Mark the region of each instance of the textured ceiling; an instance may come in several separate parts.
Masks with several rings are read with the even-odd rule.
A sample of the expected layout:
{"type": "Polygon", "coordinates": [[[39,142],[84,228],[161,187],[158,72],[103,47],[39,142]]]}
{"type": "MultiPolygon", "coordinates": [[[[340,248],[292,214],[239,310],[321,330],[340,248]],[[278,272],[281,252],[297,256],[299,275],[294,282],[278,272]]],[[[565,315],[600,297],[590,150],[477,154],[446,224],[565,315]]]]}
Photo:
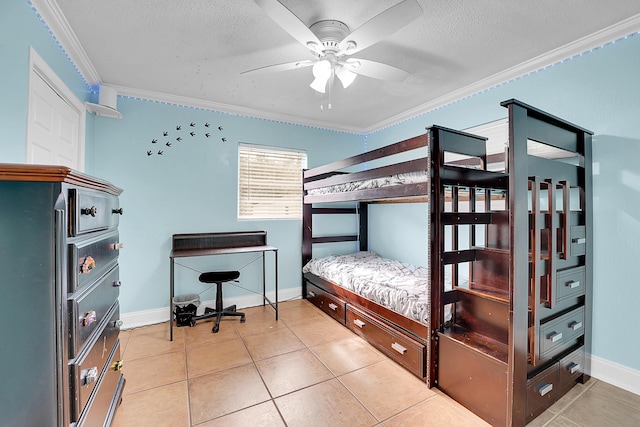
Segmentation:
{"type": "MultiPolygon", "coordinates": [[[[313,78],[310,68],[261,75],[240,75],[245,71],[269,65],[313,58],[309,51],[281,28],[252,0],[215,1],[209,0],[31,0],[37,9],[52,7],[62,13],[54,22],[47,22],[56,36],[63,30],[78,41],[77,47],[65,46],[65,37],[58,37],[76,64],[85,63],[95,74],[84,76],[90,84],[102,83],[116,87],[123,94],[204,105],[219,110],[356,132],[370,131],[420,113],[459,95],[470,95],[475,88],[483,89],[506,77],[505,70],[511,70],[512,77],[550,61],[564,59],[556,55],[587,47],[596,33],[595,42],[623,36],[610,29],[621,27],[626,31],[640,23],[640,0],[418,0],[424,14],[401,30],[357,54],[360,58],[384,62],[408,71],[410,75],[404,82],[392,83],[361,76],[346,90],[337,82],[329,93],[322,95],[308,87],[313,78]]],[[[284,5],[308,26],[320,20],[337,19],[354,29],[400,0],[337,0],[308,1],[280,0],[284,5]]]]}

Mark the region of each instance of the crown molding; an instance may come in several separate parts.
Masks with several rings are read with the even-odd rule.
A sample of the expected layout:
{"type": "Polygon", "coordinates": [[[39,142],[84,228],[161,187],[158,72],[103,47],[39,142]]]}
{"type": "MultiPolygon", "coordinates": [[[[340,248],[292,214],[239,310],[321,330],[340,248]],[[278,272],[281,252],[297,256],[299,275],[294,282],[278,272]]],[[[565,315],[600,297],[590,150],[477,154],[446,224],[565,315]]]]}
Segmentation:
{"type": "Polygon", "coordinates": [[[467,86],[402,113],[361,131],[365,133],[372,133],[397,124],[477,94],[519,78],[570,59],[576,56],[593,51],[606,45],[633,35],[640,34],[640,13],[618,23],[522,63],[467,86]]]}
{"type": "Polygon", "coordinates": [[[119,96],[121,96],[174,105],[205,110],[212,110],[220,113],[254,118],[294,125],[316,128],[333,131],[349,133],[362,134],[361,130],[353,127],[338,126],[334,123],[314,120],[305,120],[298,117],[282,114],[277,114],[255,109],[247,108],[200,99],[169,94],[121,86],[108,85],[117,90],[119,96]]]}
{"type": "MultiPolygon", "coordinates": [[[[204,100],[124,87],[115,87],[120,95],[189,107],[211,110],[226,113],[303,126],[364,135],[376,132],[461,100],[579,55],[640,32],[640,13],[613,25],[486,78],[368,127],[364,128],[341,126],[329,122],[301,119],[297,117],[241,107],[204,100]]],[[[90,86],[104,84],[79,40],[71,28],[55,0],[30,0],[32,4],[70,59],[90,86]]]]}
{"type": "Polygon", "coordinates": [[[69,58],[76,67],[89,86],[100,84],[102,82],[100,77],[83,47],[80,41],[74,33],[64,15],[55,0],[30,0],[30,2],[42,20],[49,29],[69,58]]]}

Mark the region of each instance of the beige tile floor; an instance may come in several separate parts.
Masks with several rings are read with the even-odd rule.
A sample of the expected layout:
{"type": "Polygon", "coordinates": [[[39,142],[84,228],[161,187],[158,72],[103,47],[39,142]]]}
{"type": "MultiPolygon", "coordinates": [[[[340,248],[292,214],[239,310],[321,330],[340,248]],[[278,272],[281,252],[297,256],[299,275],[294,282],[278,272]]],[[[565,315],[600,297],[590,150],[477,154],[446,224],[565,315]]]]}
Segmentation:
{"type": "MultiPolygon", "coordinates": [[[[386,426],[482,426],[487,424],[436,389],[431,389],[305,300],[296,300],[279,304],[280,321],[276,321],[271,307],[245,308],[246,324],[231,317],[223,320],[218,334],[211,333],[211,321],[203,321],[191,328],[174,328],[174,341],[169,341],[168,322],[121,332],[124,366],[123,371],[127,380],[122,403],[116,414],[114,427],[170,426],[175,427],[252,426],[386,426]]],[[[587,384],[578,386],[533,422],[529,426],[640,426],[640,397],[592,378],[587,384]]]]}

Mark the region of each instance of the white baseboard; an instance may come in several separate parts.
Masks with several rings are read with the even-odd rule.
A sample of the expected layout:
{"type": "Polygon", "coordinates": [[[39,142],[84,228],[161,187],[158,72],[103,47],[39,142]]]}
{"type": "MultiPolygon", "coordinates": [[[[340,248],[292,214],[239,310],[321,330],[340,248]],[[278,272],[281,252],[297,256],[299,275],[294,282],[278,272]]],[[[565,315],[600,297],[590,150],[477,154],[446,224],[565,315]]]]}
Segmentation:
{"type": "Polygon", "coordinates": [[[592,355],[591,358],[591,376],[598,379],[628,391],[635,394],[640,395],[640,371],[592,355]]]}
{"type": "MultiPolygon", "coordinates": [[[[135,312],[125,313],[121,313],[120,319],[123,323],[121,327],[122,330],[130,329],[149,325],[164,322],[169,320],[169,306],[159,308],[135,312]]],[[[257,306],[263,303],[262,295],[253,294],[243,296],[226,298],[224,300],[225,306],[237,305],[238,309],[249,307],[257,306]]],[[[300,289],[292,288],[289,289],[279,290],[278,295],[279,302],[301,298],[300,289]]],[[[200,314],[204,311],[204,307],[215,307],[215,300],[211,301],[201,301],[198,312],[200,314]]],[[[267,292],[267,296],[271,301],[275,301],[275,294],[267,292]]]]}

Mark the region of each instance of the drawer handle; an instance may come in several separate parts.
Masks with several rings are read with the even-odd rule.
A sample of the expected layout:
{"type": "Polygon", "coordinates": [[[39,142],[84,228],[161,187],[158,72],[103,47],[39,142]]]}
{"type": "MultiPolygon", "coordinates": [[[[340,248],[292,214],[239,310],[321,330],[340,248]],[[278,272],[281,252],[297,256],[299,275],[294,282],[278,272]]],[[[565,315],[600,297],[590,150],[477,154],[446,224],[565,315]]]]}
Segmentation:
{"type": "Polygon", "coordinates": [[[391,347],[399,353],[403,355],[406,353],[407,349],[401,345],[395,342],[391,344],[391,347]]]}
{"type": "Polygon", "coordinates": [[[329,303],[328,307],[332,310],[335,311],[336,311],[338,307],[337,305],[333,303],[329,303]]]}
{"type": "Polygon", "coordinates": [[[125,323],[121,320],[119,319],[113,322],[113,326],[117,328],[119,328],[125,323]]]}
{"type": "Polygon", "coordinates": [[[553,390],[553,384],[545,384],[539,388],[538,391],[540,395],[540,396],[544,396],[553,390]]]}
{"type": "Polygon", "coordinates": [[[569,374],[573,374],[576,372],[582,371],[581,370],[581,366],[580,364],[572,363],[567,367],[567,370],[571,373],[569,374]]]}
{"type": "Polygon", "coordinates": [[[123,208],[119,208],[117,209],[112,209],[112,214],[117,214],[122,215],[123,213],[123,208]]]}
{"type": "Polygon", "coordinates": [[[117,242],[116,243],[110,244],[109,247],[110,250],[119,250],[123,248],[125,244],[117,242]]]}
{"type": "Polygon", "coordinates": [[[580,322],[575,321],[570,324],[569,323],[569,328],[575,331],[581,329],[583,324],[580,322]]]}
{"type": "Polygon", "coordinates": [[[90,256],[88,256],[81,260],[80,265],[80,274],[86,274],[90,273],[93,268],[95,268],[96,264],[95,260],[90,256]]]}
{"type": "Polygon", "coordinates": [[[308,291],[308,296],[313,297],[317,296],[316,295],[313,291],[308,291]]]}
{"type": "Polygon", "coordinates": [[[573,243],[578,244],[585,244],[586,242],[586,238],[582,237],[584,238],[574,238],[572,241],[573,243]]]}
{"type": "Polygon", "coordinates": [[[571,289],[574,289],[580,286],[580,281],[570,281],[565,283],[565,285],[571,289]]]}
{"type": "Polygon", "coordinates": [[[82,385],[88,385],[92,384],[96,382],[98,377],[98,371],[97,367],[93,367],[89,369],[82,371],[82,385]]]}
{"type": "Polygon", "coordinates": [[[362,321],[358,319],[355,319],[353,322],[354,324],[360,328],[363,328],[365,326],[365,322],[362,321]]]}
{"type": "Polygon", "coordinates": [[[117,280],[113,281],[113,287],[120,287],[122,284],[120,280],[117,280]]]}
{"type": "Polygon", "coordinates": [[[81,210],[81,214],[84,215],[91,215],[89,216],[95,217],[96,216],[98,211],[96,206],[92,206],[91,208],[82,208],[81,210]]]}
{"type": "Polygon", "coordinates": [[[84,314],[81,318],[81,326],[85,327],[88,326],[97,321],[97,315],[95,311],[89,311],[84,314]]]}
{"type": "Polygon", "coordinates": [[[554,332],[547,336],[548,340],[549,339],[554,343],[562,339],[563,334],[561,333],[554,332]]]}
{"type": "Polygon", "coordinates": [[[113,371],[119,371],[122,369],[124,362],[121,360],[120,360],[113,363],[112,366],[113,371]]]}

